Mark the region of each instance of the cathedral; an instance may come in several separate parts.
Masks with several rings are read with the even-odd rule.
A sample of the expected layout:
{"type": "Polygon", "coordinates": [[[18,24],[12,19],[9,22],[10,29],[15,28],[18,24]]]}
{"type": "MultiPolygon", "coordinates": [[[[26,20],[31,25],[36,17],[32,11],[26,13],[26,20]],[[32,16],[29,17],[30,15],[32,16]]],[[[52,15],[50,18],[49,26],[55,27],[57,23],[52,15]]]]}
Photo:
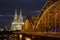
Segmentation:
{"type": "Polygon", "coordinates": [[[17,10],[15,10],[14,20],[13,21],[11,26],[11,30],[15,31],[18,30],[22,30],[22,27],[24,23],[23,20],[22,11],[20,9],[20,15],[17,15],[17,10]]]}

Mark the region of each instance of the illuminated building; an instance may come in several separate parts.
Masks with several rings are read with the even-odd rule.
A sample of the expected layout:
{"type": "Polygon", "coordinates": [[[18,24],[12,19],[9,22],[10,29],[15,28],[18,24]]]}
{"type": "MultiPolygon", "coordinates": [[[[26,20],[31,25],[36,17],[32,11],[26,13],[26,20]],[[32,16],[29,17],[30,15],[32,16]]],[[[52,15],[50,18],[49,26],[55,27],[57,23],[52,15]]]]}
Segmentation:
{"type": "Polygon", "coordinates": [[[17,10],[15,10],[15,12],[14,21],[12,23],[11,30],[15,31],[16,30],[22,30],[22,27],[24,23],[23,20],[23,18],[21,10],[20,11],[20,16],[17,15],[17,10]]]}

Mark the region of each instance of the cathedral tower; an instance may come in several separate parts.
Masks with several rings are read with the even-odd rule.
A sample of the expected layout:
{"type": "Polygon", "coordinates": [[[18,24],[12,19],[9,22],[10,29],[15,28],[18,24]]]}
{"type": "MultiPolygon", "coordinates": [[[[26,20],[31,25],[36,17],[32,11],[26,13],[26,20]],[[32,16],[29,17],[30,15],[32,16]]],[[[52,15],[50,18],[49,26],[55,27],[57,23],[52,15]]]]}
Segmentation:
{"type": "Polygon", "coordinates": [[[22,30],[22,28],[24,21],[23,23],[23,18],[21,10],[20,11],[20,15],[21,16],[17,15],[17,10],[15,10],[15,12],[14,21],[12,23],[11,30],[15,31],[18,30],[22,30]],[[18,18],[17,19],[17,17],[18,17],[18,18]]]}

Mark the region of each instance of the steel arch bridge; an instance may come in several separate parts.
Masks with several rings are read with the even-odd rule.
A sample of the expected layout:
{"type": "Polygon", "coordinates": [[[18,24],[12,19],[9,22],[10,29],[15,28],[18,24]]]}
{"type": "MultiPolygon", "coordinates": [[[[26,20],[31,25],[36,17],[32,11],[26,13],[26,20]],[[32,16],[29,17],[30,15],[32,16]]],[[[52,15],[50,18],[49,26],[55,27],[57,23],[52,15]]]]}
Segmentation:
{"type": "Polygon", "coordinates": [[[37,15],[37,16],[31,16],[31,17],[26,18],[27,20],[26,20],[23,28],[23,32],[28,33],[28,34],[45,35],[45,36],[48,35],[48,36],[54,36],[54,35],[58,37],[57,35],[59,35],[60,38],[60,34],[59,33],[60,33],[60,1],[59,0],[55,0],[53,1],[53,0],[48,0],[40,11],[37,15]],[[45,34],[47,34],[45,35],[45,34]]]}
{"type": "Polygon", "coordinates": [[[60,1],[56,1],[56,2],[46,9],[42,14],[42,15],[37,22],[37,25],[35,26],[38,30],[39,27],[42,27],[41,30],[46,31],[53,31],[51,32],[56,31],[60,32],[59,28],[60,30],[60,1]],[[54,29],[55,29],[55,30],[54,31],[54,29]]]}

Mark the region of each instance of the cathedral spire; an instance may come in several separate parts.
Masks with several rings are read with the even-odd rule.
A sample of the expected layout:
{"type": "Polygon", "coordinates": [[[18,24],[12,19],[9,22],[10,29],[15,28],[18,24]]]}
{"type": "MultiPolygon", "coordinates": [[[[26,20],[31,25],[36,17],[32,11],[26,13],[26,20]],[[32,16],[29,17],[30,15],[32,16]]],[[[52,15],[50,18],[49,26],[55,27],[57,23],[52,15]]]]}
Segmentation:
{"type": "Polygon", "coordinates": [[[19,17],[20,21],[23,21],[22,10],[20,8],[20,19],[19,17]]]}
{"type": "Polygon", "coordinates": [[[18,30],[22,30],[23,22],[23,18],[21,10],[20,9],[20,14],[19,18],[17,18],[18,14],[17,16],[17,10],[15,8],[15,12],[14,21],[12,23],[11,30],[15,31],[18,30]]]}
{"type": "Polygon", "coordinates": [[[14,19],[17,19],[17,9],[15,9],[15,14],[14,19]]]}
{"type": "Polygon", "coordinates": [[[22,10],[20,8],[20,19],[22,16],[22,10]]]}

